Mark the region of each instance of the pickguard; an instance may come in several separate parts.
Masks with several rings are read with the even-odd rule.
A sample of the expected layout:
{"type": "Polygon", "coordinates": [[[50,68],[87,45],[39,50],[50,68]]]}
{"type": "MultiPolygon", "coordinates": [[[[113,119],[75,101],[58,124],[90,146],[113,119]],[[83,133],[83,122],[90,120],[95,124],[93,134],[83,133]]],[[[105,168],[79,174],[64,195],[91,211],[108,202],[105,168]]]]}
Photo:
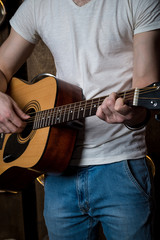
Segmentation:
{"type": "Polygon", "coordinates": [[[14,161],[22,155],[25,151],[30,141],[30,139],[27,141],[23,143],[20,143],[18,140],[18,135],[16,134],[11,134],[6,143],[3,155],[3,160],[5,163],[9,163],[14,161]]]}

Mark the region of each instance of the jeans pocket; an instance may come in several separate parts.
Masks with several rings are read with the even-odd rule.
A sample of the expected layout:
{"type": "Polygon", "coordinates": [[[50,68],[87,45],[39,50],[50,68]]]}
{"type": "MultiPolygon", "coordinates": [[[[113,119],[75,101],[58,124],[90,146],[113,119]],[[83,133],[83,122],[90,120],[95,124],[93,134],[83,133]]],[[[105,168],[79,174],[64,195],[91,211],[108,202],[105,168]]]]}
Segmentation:
{"type": "Polygon", "coordinates": [[[125,161],[125,168],[131,182],[137,190],[147,198],[147,199],[151,197],[152,187],[150,174],[148,166],[146,160],[145,156],[144,158],[139,159],[135,160],[129,160],[125,161]]]}

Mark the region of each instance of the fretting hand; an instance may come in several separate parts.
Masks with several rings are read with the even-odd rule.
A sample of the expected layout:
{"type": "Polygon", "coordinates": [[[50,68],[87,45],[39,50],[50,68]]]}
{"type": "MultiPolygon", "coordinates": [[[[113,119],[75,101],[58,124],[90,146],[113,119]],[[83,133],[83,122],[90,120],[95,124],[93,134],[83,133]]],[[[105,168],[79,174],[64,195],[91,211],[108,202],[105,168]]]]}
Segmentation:
{"type": "Polygon", "coordinates": [[[146,109],[141,107],[133,107],[126,105],[123,98],[117,98],[117,94],[116,93],[112,93],[107,97],[105,98],[103,102],[98,108],[96,115],[101,119],[109,123],[113,123],[111,124],[118,123],[122,123],[126,124],[130,126],[138,124],[141,122],[143,122],[146,116],[146,109]]]}

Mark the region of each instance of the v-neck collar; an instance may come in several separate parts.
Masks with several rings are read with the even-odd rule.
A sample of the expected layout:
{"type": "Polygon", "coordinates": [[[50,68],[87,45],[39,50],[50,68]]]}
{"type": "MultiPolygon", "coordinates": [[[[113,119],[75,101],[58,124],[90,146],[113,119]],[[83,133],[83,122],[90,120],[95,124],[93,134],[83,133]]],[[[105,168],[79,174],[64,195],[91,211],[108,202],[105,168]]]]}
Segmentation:
{"type": "Polygon", "coordinates": [[[91,0],[87,3],[81,6],[79,6],[72,0],[68,0],[72,5],[73,6],[78,9],[81,9],[86,8],[90,5],[94,3],[93,2],[97,1],[95,0],[91,0]]]}

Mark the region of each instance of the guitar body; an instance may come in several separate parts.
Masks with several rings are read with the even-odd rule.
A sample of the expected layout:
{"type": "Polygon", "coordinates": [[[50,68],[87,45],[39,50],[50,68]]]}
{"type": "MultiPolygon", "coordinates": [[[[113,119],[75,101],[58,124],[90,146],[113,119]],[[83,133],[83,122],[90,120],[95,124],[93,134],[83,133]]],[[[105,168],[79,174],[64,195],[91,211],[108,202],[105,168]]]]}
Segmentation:
{"type": "MultiPolygon", "coordinates": [[[[0,189],[15,191],[21,190],[37,177],[46,172],[51,172],[62,173],[68,165],[71,158],[77,134],[77,130],[70,127],[70,128],[65,125],[59,126],[49,126],[33,130],[33,124],[28,124],[24,131],[19,134],[7,134],[2,138],[1,136],[0,163],[0,189]]],[[[13,78],[9,87],[8,94],[17,102],[21,109],[23,109],[28,114],[32,112],[35,114],[46,109],[54,109],[55,106],[59,106],[82,100],[82,93],[81,89],[77,87],[57,79],[52,76],[47,76],[36,82],[30,83],[14,78],[13,78]]]]}

